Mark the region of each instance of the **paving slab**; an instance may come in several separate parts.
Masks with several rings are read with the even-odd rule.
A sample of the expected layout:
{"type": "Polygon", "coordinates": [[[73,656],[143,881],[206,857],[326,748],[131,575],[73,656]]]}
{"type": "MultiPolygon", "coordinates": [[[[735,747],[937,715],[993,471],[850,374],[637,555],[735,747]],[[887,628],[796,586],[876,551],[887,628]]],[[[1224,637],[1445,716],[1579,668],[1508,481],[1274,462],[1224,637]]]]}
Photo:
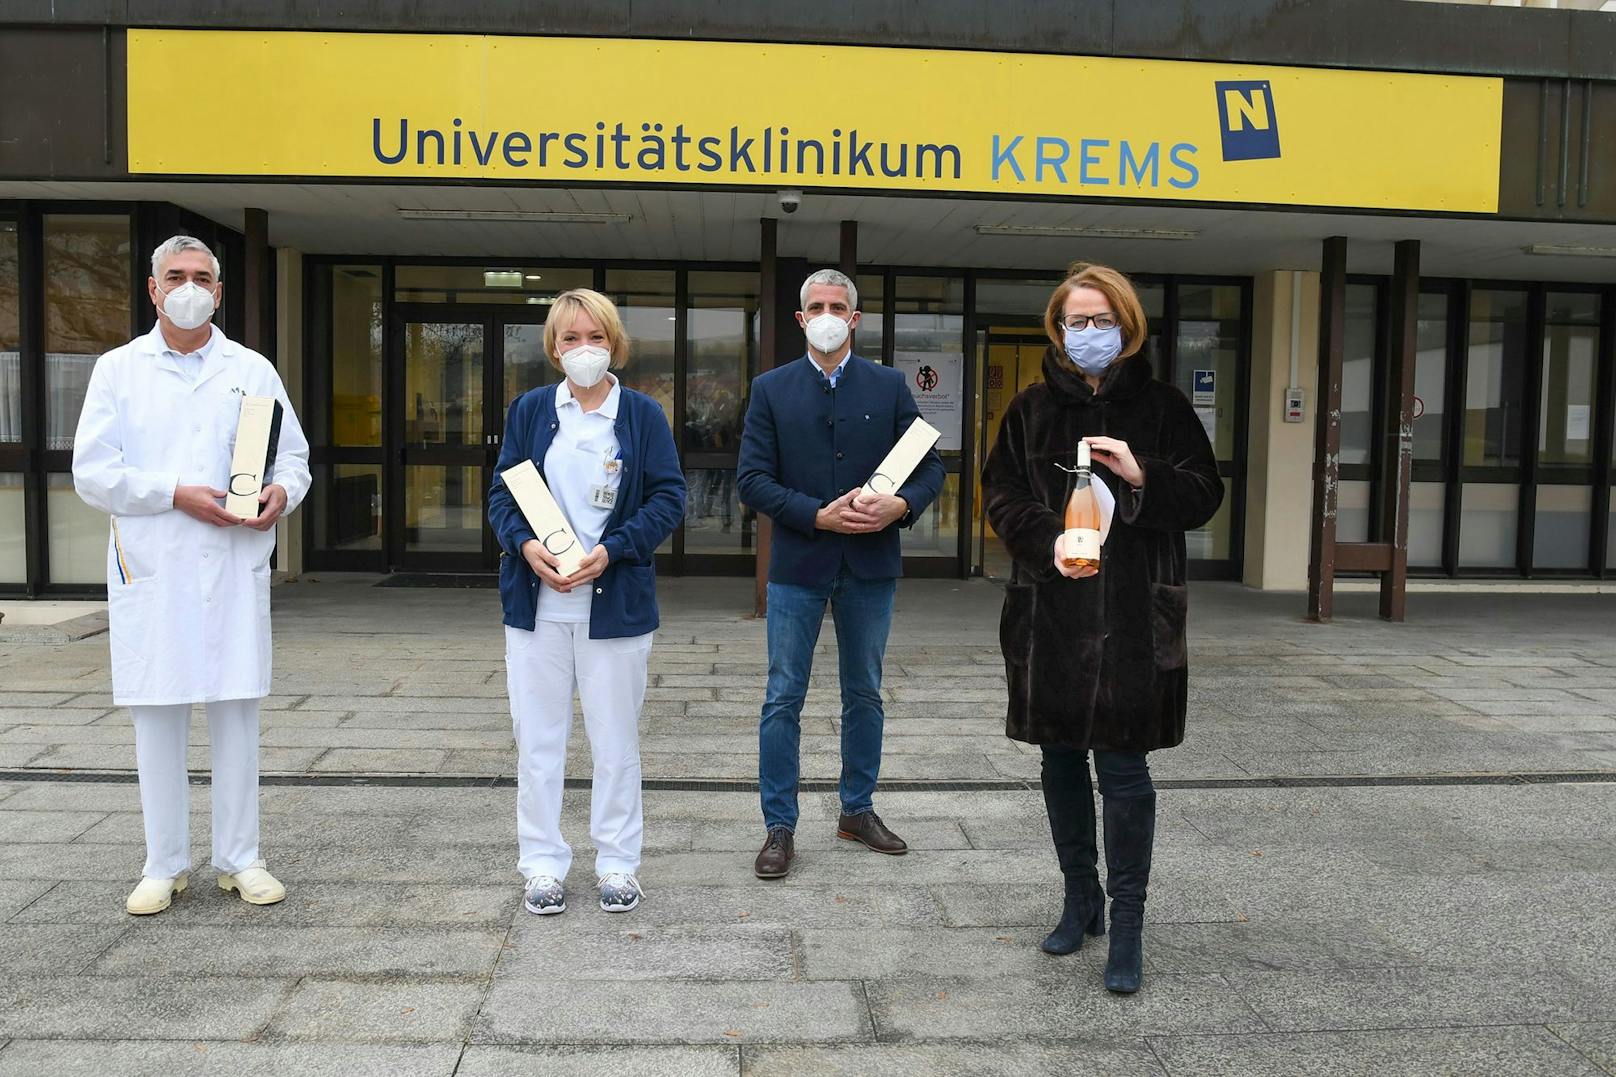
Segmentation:
{"type": "Polygon", "coordinates": [[[612,1045],[492,1046],[474,1044],[467,1047],[455,1077],[623,1077],[627,1075],[665,1075],[683,1077],[737,1077],[741,1072],[741,1048],[729,1046],[616,1046],[612,1045]]]}
{"type": "Polygon", "coordinates": [[[462,1042],[488,988],[481,978],[455,982],[347,980],[310,977],[303,979],[271,1020],[265,1038],[354,1043],[383,1043],[392,1042],[449,1043],[462,1042]]]}
{"type": "MultiPolygon", "coordinates": [[[[509,923],[521,896],[519,886],[467,886],[447,884],[398,884],[382,886],[371,884],[292,881],[289,885],[289,898],[274,909],[273,921],[280,926],[372,928],[428,926],[493,928],[509,923]]],[[[38,896],[11,918],[16,924],[126,924],[129,920],[123,904],[133,879],[111,881],[61,882],[38,896]]],[[[216,895],[205,889],[180,896],[162,919],[172,925],[261,927],[266,911],[221,894],[216,895]]],[[[1,896],[9,884],[0,883],[1,896]]]]}
{"type": "Polygon", "coordinates": [[[780,1042],[846,1042],[872,1039],[868,1007],[861,984],[834,982],[804,983],[744,982],[647,982],[634,985],[632,1008],[622,1007],[623,987],[615,983],[569,982],[566,1006],[556,1007],[553,984],[525,979],[498,979],[484,1004],[473,1035],[473,1043],[639,1043],[734,1044],[780,1042]]]}
{"type": "Polygon", "coordinates": [[[1594,1022],[1590,1023],[1555,1023],[1548,1026],[1551,1032],[1591,1062],[1609,1074],[1616,1074],[1616,1022],[1594,1022]]]}
{"type": "Polygon", "coordinates": [[[1610,992],[1553,967],[1522,967],[1514,964],[1463,969],[1423,968],[1289,972],[1229,973],[1227,979],[1269,1027],[1277,1031],[1340,1031],[1385,1028],[1425,1028],[1604,1020],[1616,1015],[1616,1005],[1610,992]]]}
{"type": "Polygon", "coordinates": [[[0,1051],[0,1077],[107,1077],[111,1074],[161,1074],[165,1077],[215,1077],[222,1073],[261,1074],[293,1074],[308,1077],[454,1077],[461,1050],[458,1044],[415,1047],[346,1045],[342,1044],[248,1043],[188,1039],[182,1042],[119,1040],[104,1042],[18,1039],[0,1051]]]}
{"type": "Polygon", "coordinates": [[[879,1038],[884,1041],[1060,1039],[1071,1035],[1104,1038],[1195,1032],[1235,1033],[1265,1031],[1269,1028],[1228,981],[1218,976],[1152,975],[1145,990],[1134,996],[1116,996],[1102,990],[1103,962],[1054,963],[1049,970],[1029,977],[978,979],[907,977],[867,985],[879,1038]]]}
{"type": "Polygon", "coordinates": [[[513,925],[496,970],[497,979],[556,983],[595,980],[618,982],[651,980],[782,981],[796,978],[796,955],[791,931],[781,927],[732,921],[720,928],[664,927],[643,923],[639,917],[603,913],[598,907],[592,892],[570,895],[567,914],[549,917],[521,916],[513,925]],[[603,918],[611,922],[591,931],[574,928],[575,923],[603,918]]]}
{"type": "MultiPolygon", "coordinates": [[[[481,975],[491,971],[504,937],[503,930],[420,928],[415,930],[319,927],[307,928],[186,926],[157,918],[139,923],[99,957],[94,968],[101,975],[287,977],[322,975],[423,976],[481,975]]],[[[261,909],[271,921],[274,909],[261,909]]]]}
{"type": "Polygon", "coordinates": [[[820,1077],[914,1077],[915,1073],[936,1077],[1070,1077],[1075,1074],[1103,1074],[1107,1077],[1163,1077],[1166,1073],[1144,1040],[1073,1039],[1058,1043],[996,1043],[992,1045],[918,1043],[821,1046],[764,1046],[743,1048],[745,1077],[794,1077],[808,1073],[820,1077]]]}
{"type": "Polygon", "coordinates": [[[1362,1032],[1209,1036],[1153,1036],[1149,1043],[1173,1077],[1379,1077],[1391,1073],[1454,1077],[1485,1074],[1489,1077],[1597,1077],[1603,1072],[1541,1026],[1509,1026],[1483,1029],[1459,1028],[1423,1030],[1389,1029],[1362,1032]]]}
{"type": "Polygon", "coordinates": [[[218,978],[173,976],[165,978],[162,991],[145,990],[148,980],[118,976],[72,977],[55,975],[0,978],[0,1036],[83,1040],[158,1039],[246,1040],[262,1028],[292,987],[291,979],[226,977],[218,978]]]}

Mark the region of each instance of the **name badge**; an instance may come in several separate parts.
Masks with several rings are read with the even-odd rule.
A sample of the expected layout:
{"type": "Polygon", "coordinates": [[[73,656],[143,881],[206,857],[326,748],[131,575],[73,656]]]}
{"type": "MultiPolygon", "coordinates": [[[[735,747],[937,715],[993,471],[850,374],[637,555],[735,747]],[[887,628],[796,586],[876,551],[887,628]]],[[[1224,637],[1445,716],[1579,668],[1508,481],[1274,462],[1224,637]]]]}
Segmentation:
{"type": "Polygon", "coordinates": [[[616,488],[603,485],[591,485],[590,490],[590,503],[593,507],[610,509],[614,507],[617,493],[616,488]]]}

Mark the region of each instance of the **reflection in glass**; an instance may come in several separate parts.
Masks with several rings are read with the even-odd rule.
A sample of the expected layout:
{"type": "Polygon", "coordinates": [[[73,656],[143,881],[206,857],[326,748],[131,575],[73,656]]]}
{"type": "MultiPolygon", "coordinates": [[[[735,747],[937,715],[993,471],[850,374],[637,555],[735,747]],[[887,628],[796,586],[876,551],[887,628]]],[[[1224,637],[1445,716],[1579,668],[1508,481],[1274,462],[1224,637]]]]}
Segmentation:
{"type": "MultiPolygon", "coordinates": [[[[20,283],[18,257],[18,231],[15,222],[0,221],[0,442],[19,442],[22,436],[21,425],[22,405],[20,351],[20,283]]],[[[4,554],[0,552],[0,582],[7,581],[4,554]]]]}
{"type": "Polygon", "coordinates": [[[960,474],[956,473],[946,474],[940,494],[934,502],[911,527],[902,531],[901,540],[903,556],[939,557],[953,559],[958,557],[958,547],[960,474]]]}
{"type": "Polygon", "coordinates": [[[1413,458],[1417,461],[1440,462],[1444,457],[1448,317],[1448,297],[1443,294],[1423,293],[1419,298],[1416,335],[1415,396],[1413,431],[1413,458]]]}
{"type": "Polygon", "coordinates": [[[313,504],[315,545],[320,550],[376,551],[382,549],[381,538],[383,484],[381,466],[368,464],[337,464],[315,467],[313,504]]]}
{"type": "MultiPolygon", "coordinates": [[[[47,215],[44,220],[46,407],[47,449],[70,450],[93,366],[100,355],[130,341],[131,242],[127,215],[47,215]]],[[[52,569],[54,582],[80,582],[66,580],[52,569]]]]}
{"type": "Polygon", "coordinates": [[[481,553],[483,541],[483,530],[481,468],[411,465],[403,468],[405,499],[404,540],[408,552],[441,552],[481,553]]]}
{"type": "Polygon", "coordinates": [[[1371,464],[1373,457],[1373,408],[1377,327],[1377,287],[1372,284],[1347,284],[1346,291],[1340,425],[1340,464],[1371,464]]]}
{"type": "Polygon", "coordinates": [[[1194,404],[1204,424],[1209,426],[1217,459],[1224,462],[1235,458],[1235,424],[1241,333],[1241,287],[1234,285],[1186,283],[1178,285],[1178,307],[1179,317],[1173,378],[1175,384],[1195,403],[1193,384],[1195,371],[1212,371],[1215,379],[1213,402],[1194,404]]]}
{"type": "Polygon", "coordinates": [[[1526,358],[1527,294],[1523,291],[1477,289],[1472,292],[1468,343],[1463,465],[1516,467],[1521,461],[1521,406],[1526,358]]]}
{"type": "Polygon", "coordinates": [[[733,468],[716,469],[686,469],[687,490],[684,540],[685,552],[692,554],[718,554],[748,552],[755,548],[755,514],[739,505],[733,468]]]}
{"type": "Polygon", "coordinates": [[[858,355],[877,363],[882,362],[884,331],[884,278],[876,275],[860,275],[855,279],[859,295],[860,323],[854,335],[854,350],[858,355]]]}
{"type": "Polygon", "coordinates": [[[483,395],[484,329],[482,323],[433,323],[411,322],[404,326],[405,374],[405,444],[413,446],[480,446],[483,442],[483,395]]]}
{"type": "Polygon", "coordinates": [[[345,265],[331,267],[331,444],[341,446],[381,446],[381,402],[383,371],[383,310],[380,266],[345,265]]]}
{"type": "Polygon", "coordinates": [[[505,264],[483,266],[399,265],[395,270],[395,300],[399,302],[428,303],[523,304],[544,305],[565,290],[592,287],[593,270],[588,268],[524,267],[505,264]]]}
{"type": "Polygon", "coordinates": [[[1349,543],[1368,542],[1370,538],[1370,507],[1372,486],[1369,481],[1343,480],[1338,483],[1338,511],[1336,527],[1337,542],[1349,543]]]}
{"type": "MultiPolygon", "coordinates": [[[[964,432],[964,281],[955,277],[902,276],[895,279],[893,363],[904,374],[922,417],[941,432],[937,448],[944,460],[960,458],[964,432]]],[[[939,498],[900,538],[905,556],[958,557],[959,475],[949,474],[939,498]]]]}
{"type": "Polygon", "coordinates": [[[1187,555],[1190,559],[1225,560],[1232,558],[1232,497],[1226,494],[1219,509],[1211,521],[1203,527],[1185,533],[1187,555]]]}
{"type": "Polygon", "coordinates": [[[0,583],[26,583],[24,486],[22,474],[0,473],[0,583]]]}
{"type": "Polygon", "coordinates": [[[1158,378],[1164,377],[1167,373],[1164,349],[1165,300],[1165,286],[1158,284],[1140,284],[1135,281],[1135,288],[1146,317],[1147,331],[1147,342],[1145,355],[1151,363],[1158,378]]]}
{"type": "Polygon", "coordinates": [[[503,326],[503,389],[502,410],[507,410],[517,397],[531,389],[559,381],[563,377],[546,354],[544,346],[545,324],[508,323],[503,326]]]}
{"type": "Polygon", "coordinates": [[[1519,487],[1514,484],[1465,483],[1461,495],[1461,508],[1459,565],[1463,568],[1484,568],[1515,569],[1517,564],[1517,530],[1519,511],[1519,487]]]}
{"type": "Polygon", "coordinates": [[[107,515],[88,505],[76,495],[71,474],[50,474],[48,478],[47,495],[49,578],[53,584],[105,584],[110,523],[107,515]]]}
{"type": "Polygon", "coordinates": [[[1539,414],[1538,459],[1541,465],[1587,465],[1593,462],[1597,353],[1599,337],[1600,301],[1596,293],[1551,293],[1547,296],[1544,335],[1544,350],[1539,414]]]}
{"type": "Polygon", "coordinates": [[[1533,568],[1538,569],[1562,569],[1585,570],[1589,567],[1590,530],[1592,517],[1593,489],[1588,486],[1546,484],[1538,487],[1533,536],[1533,568]]]}
{"type": "Polygon", "coordinates": [[[1041,279],[998,279],[982,276],[977,279],[975,303],[976,314],[1009,315],[1019,319],[1035,319],[1041,322],[1052,292],[1061,284],[1061,278],[1057,276],[1041,279]]]}
{"type": "Polygon", "coordinates": [[[1446,504],[1445,497],[1446,485],[1441,482],[1411,482],[1410,488],[1408,535],[1408,561],[1411,568],[1440,568],[1442,559],[1442,546],[1446,504]]]}
{"type": "Polygon", "coordinates": [[[653,397],[660,404],[671,428],[673,424],[675,379],[676,290],[675,273],[671,270],[612,270],[606,274],[606,293],[617,305],[631,343],[630,358],[627,365],[617,373],[624,385],[653,397]]]}
{"type": "Polygon", "coordinates": [[[758,277],[756,273],[692,272],[689,276],[690,308],[687,315],[688,363],[683,451],[688,452],[738,452],[741,426],[752,371],[757,367],[759,318],[758,309],[758,277]]]}

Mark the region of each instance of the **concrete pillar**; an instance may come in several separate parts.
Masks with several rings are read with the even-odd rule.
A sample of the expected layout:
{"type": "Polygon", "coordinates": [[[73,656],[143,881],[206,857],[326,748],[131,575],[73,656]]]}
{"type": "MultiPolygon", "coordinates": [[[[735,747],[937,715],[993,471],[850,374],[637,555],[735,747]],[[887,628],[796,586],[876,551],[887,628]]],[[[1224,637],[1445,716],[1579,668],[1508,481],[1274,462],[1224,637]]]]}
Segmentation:
{"type": "MultiPolygon", "coordinates": [[[[289,247],[275,250],[276,324],[276,365],[294,408],[306,432],[310,417],[304,396],[303,313],[303,255],[289,247]]],[[[278,565],[291,577],[297,577],[303,571],[303,513],[312,511],[313,490],[299,512],[277,524],[278,565]]]]}
{"type": "Polygon", "coordinates": [[[1253,326],[1244,583],[1263,590],[1303,591],[1307,588],[1317,387],[1319,273],[1276,270],[1256,275],[1254,283],[1253,326]],[[1303,422],[1284,422],[1286,391],[1291,385],[1292,340],[1296,342],[1297,382],[1306,395],[1303,422]],[[1300,283],[1298,312],[1293,301],[1297,279],[1300,283]]]}

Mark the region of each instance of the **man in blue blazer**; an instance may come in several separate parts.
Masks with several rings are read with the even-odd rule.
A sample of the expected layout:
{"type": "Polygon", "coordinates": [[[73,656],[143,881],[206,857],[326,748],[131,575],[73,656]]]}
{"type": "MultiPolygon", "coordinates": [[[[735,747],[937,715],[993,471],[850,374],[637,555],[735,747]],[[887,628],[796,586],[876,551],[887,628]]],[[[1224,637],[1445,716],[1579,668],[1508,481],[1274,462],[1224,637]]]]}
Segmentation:
{"type": "Polygon", "coordinates": [[[861,488],[919,413],[903,375],[852,354],[850,332],[858,322],[856,285],[840,271],[820,270],[804,281],[798,318],[808,340],[808,353],[753,380],[740,451],[736,483],[741,501],[774,521],[767,599],[769,674],[760,725],[760,790],[767,839],[755,863],[758,878],[784,878],[793,859],[800,757],[800,718],[824,611],[830,605],[837,635],[842,702],[839,836],[893,856],[907,851],[907,845],[884,825],[872,806],[880,766],[883,722],[881,677],[897,579],[902,573],[899,527],[911,526],[938,495],[945,469],[934,449],[895,494],[866,493],[861,488]]]}

